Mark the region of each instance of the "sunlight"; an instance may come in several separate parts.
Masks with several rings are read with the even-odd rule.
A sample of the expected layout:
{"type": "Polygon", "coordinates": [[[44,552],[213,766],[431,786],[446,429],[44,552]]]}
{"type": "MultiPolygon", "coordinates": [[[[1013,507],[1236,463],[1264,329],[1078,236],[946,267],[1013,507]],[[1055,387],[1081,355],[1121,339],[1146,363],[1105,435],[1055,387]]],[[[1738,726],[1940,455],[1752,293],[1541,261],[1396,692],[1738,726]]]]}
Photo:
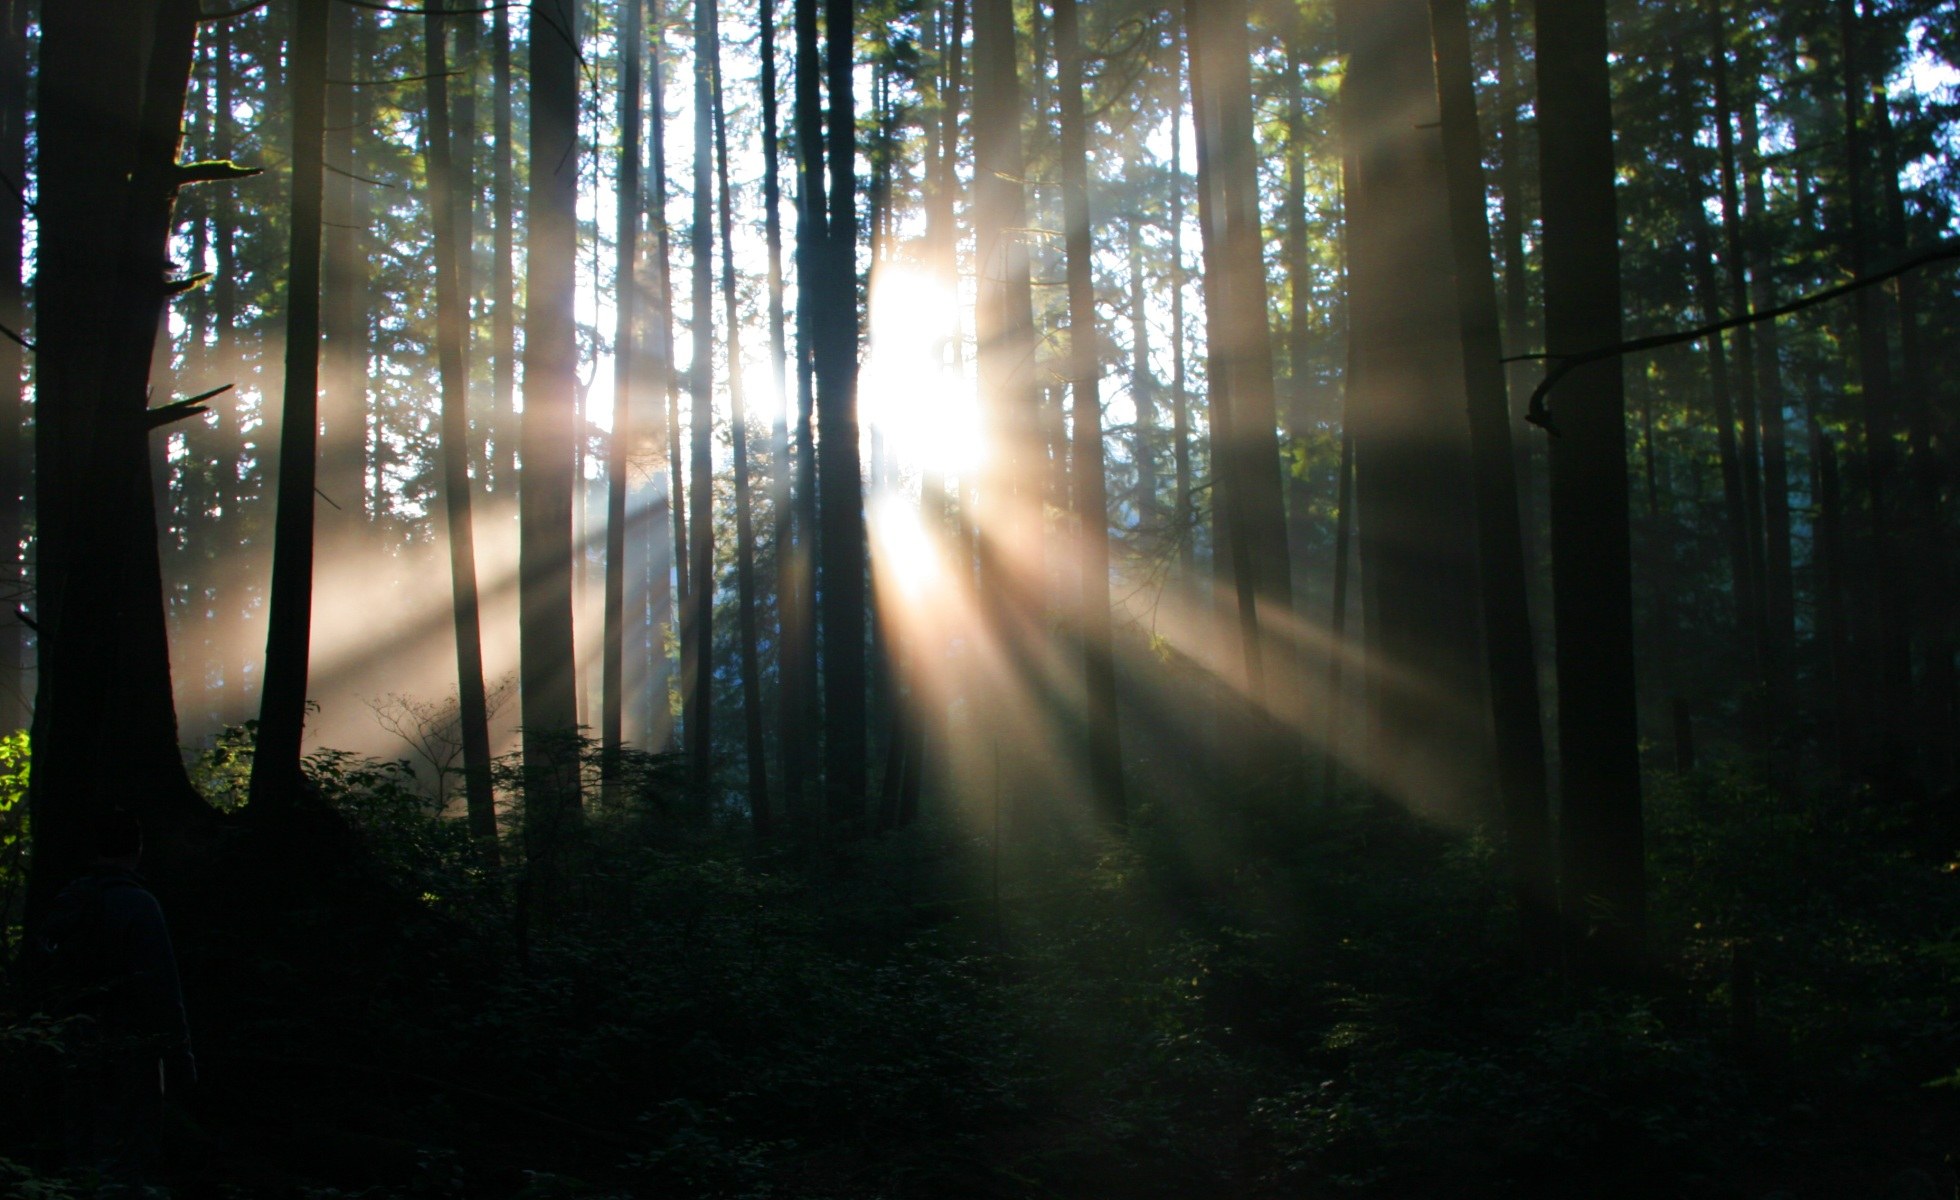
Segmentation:
{"type": "Polygon", "coordinates": [[[889,493],[874,502],[870,514],[874,568],[880,587],[881,597],[913,607],[945,587],[946,575],[943,551],[921,523],[917,506],[901,493],[889,493]]]}
{"type": "Polygon", "coordinates": [[[860,406],[867,435],[874,430],[883,438],[886,450],[907,471],[942,478],[962,476],[979,466],[982,450],[980,415],[970,388],[948,361],[947,348],[956,298],[914,265],[890,263],[879,268],[873,279],[870,306],[870,351],[860,373],[860,406]]]}

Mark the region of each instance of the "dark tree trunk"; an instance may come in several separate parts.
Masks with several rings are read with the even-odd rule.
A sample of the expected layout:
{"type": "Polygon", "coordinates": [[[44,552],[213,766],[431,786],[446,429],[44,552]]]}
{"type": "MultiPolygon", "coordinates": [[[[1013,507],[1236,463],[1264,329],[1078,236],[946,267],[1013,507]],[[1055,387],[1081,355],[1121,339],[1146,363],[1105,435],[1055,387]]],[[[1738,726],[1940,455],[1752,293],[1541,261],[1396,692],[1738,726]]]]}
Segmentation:
{"type": "MultiPolygon", "coordinates": [[[[361,243],[364,239],[356,189],[373,186],[356,179],[355,144],[357,133],[354,86],[328,84],[325,114],[325,152],[328,169],[324,177],[321,283],[320,412],[322,431],[319,458],[319,490],[332,505],[322,517],[330,540],[340,531],[366,532],[368,262],[361,243]]],[[[326,70],[328,79],[349,80],[355,76],[357,26],[366,16],[350,5],[335,2],[331,9],[326,70]]]]}
{"type": "Polygon", "coordinates": [[[1472,471],[1478,398],[1466,402],[1465,346],[1457,277],[1468,267],[1452,258],[1450,184],[1445,139],[1437,135],[1438,87],[1427,5],[1418,0],[1387,1],[1344,9],[1342,27],[1350,57],[1341,97],[1349,175],[1346,192],[1350,358],[1347,412],[1355,444],[1360,559],[1369,601],[1366,643],[1369,667],[1368,756],[1372,785],[1416,810],[1463,825],[1493,817],[1487,658],[1472,597],[1480,595],[1478,485],[1501,487],[1472,471]]]}
{"type": "Polygon", "coordinates": [[[783,702],[786,736],[783,764],[787,812],[794,821],[810,818],[803,800],[810,744],[820,728],[816,687],[815,548],[817,544],[814,423],[815,403],[814,354],[818,305],[817,286],[828,206],[824,195],[820,57],[815,0],[795,0],[793,11],[795,46],[794,138],[797,154],[797,220],[795,258],[798,283],[797,336],[797,416],[793,457],[792,517],[795,541],[779,551],[783,564],[783,702]]]}
{"type": "Polygon", "coordinates": [[[653,325],[653,360],[658,377],[652,392],[657,427],[651,440],[666,457],[665,522],[656,510],[652,558],[655,565],[654,609],[660,648],[661,677],[655,698],[664,715],[662,746],[674,740],[669,687],[674,661],[666,654],[667,630],[674,631],[677,643],[680,615],[684,611],[688,593],[687,533],[678,402],[679,383],[673,333],[672,235],[666,208],[668,196],[664,98],[666,94],[664,60],[665,24],[656,20],[650,45],[652,194],[649,203],[654,238],[653,325]]]}
{"type": "Polygon", "coordinates": [[[778,88],[779,80],[775,46],[777,18],[774,0],[759,0],[759,51],[761,59],[764,224],[767,256],[771,378],[775,416],[771,430],[771,490],[778,630],[777,681],[778,759],[789,815],[800,808],[805,749],[809,735],[794,685],[792,660],[804,634],[797,624],[802,608],[797,592],[798,574],[792,561],[796,553],[797,530],[794,507],[787,370],[787,322],[783,260],[782,202],[778,88]]]}
{"type": "Polygon", "coordinates": [[[712,495],[712,367],[714,340],[712,263],[712,95],[715,36],[711,0],[695,0],[693,52],[694,93],[693,190],[690,240],[692,361],[689,374],[691,413],[688,505],[691,519],[688,537],[690,588],[683,615],[681,637],[684,734],[691,786],[704,799],[712,782],[713,602],[716,589],[712,495]]]}
{"type": "Polygon", "coordinates": [[[515,283],[512,264],[515,245],[515,185],[513,165],[513,81],[508,5],[499,4],[494,8],[492,37],[493,97],[492,136],[495,147],[492,167],[493,215],[491,302],[492,407],[489,439],[493,452],[488,461],[491,487],[506,494],[516,488],[515,459],[519,420],[515,408],[515,283]]]}
{"type": "Polygon", "coordinates": [[[42,13],[38,150],[35,477],[39,677],[32,730],[34,761],[28,800],[35,835],[25,918],[31,927],[62,884],[89,863],[91,825],[113,804],[130,809],[149,829],[152,873],[171,875],[184,837],[208,812],[190,785],[179,755],[147,441],[156,423],[145,415],[151,349],[170,287],[165,281],[182,112],[194,52],[197,6],[189,0],[47,4],[42,13]]]}
{"type": "Polygon", "coordinates": [[[1557,960],[1557,895],[1538,678],[1528,606],[1498,301],[1494,282],[1468,17],[1464,0],[1430,0],[1445,170],[1448,180],[1451,235],[1468,402],[1485,638],[1501,806],[1510,847],[1521,925],[1528,952],[1541,963],[1557,960]]]}
{"type": "Polygon", "coordinates": [[[580,784],[573,744],[578,725],[573,610],[573,518],[578,347],[574,303],[577,238],[579,38],[575,0],[533,0],[529,41],[531,92],[524,391],[520,443],[523,471],[519,495],[520,692],[527,848],[539,868],[540,896],[548,898],[551,854],[566,820],[579,810],[580,784]]]}
{"type": "Polygon", "coordinates": [[[818,449],[823,690],[825,713],[825,782],[830,818],[846,824],[862,820],[867,790],[866,731],[866,559],[857,403],[858,316],[856,183],[854,175],[856,132],[852,83],[855,62],[852,2],[848,0],[825,0],[826,143],[829,211],[825,228],[824,269],[811,283],[822,289],[814,347],[816,396],[822,435],[818,449]]]}
{"type": "MultiPolygon", "coordinates": [[[[1612,358],[1573,372],[1561,389],[1557,437],[1551,440],[1552,523],[1562,808],[1559,836],[1563,913],[1576,966],[1589,975],[1635,970],[1643,953],[1645,906],[1642,819],[1633,659],[1631,571],[1624,394],[1619,361],[1612,358]]],[[[1621,341],[1619,257],[1604,0],[1536,0],[1544,233],[1546,343],[1552,353],[1577,352],[1621,341]]]]}
{"type": "Polygon", "coordinates": [[[1281,633],[1291,612],[1291,592],[1277,434],[1277,414],[1255,163],[1247,20],[1244,0],[1185,0],[1197,136],[1201,229],[1204,240],[1206,313],[1215,479],[1222,488],[1239,607],[1248,696],[1276,719],[1297,719],[1291,644],[1281,633]]]}
{"type": "Polygon", "coordinates": [[[746,412],[741,350],[737,276],[734,261],[727,125],[715,0],[707,0],[709,9],[719,233],[721,241],[722,285],[728,371],[737,549],[738,632],[748,793],[753,826],[758,835],[767,833],[769,821],[768,779],[757,641],[758,603],[755,576],[755,540],[749,478],[746,412]]]}
{"type": "Polygon", "coordinates": [[[1059,64],[1060,149],[1063,180],[1069,316],[1069,369],[1073,411],[1073,457],[1071,473],[1079,525],[1082,619],[1089,771],[1097,813],[1107,825],[1121,828],[1126,818],[1110,606],[1108,518],[1099,379],[1102,369],[1092,259],[1093,250],[1088,190],[1088,152],[1083,90],[1084,63],[1075,0],[1054,0],[1055,38],[1059,64]]]}
{"type": "Polygon", "coordinates": [[[313,588],[321,298],[321,257],[327,32],[331,0],[299,0],[295,10],[290,57],[293,128],[290,266],[288,275],[284,390],[278,436],[277,500],[263,691],[251,776],[251,802],[283,807],[296,801],[304,787],[301,759],[309,662],[313,588]]]}
{"type": "MultiPolygon", "coordinates": [[[[1172,114],[1172,158],[1170,174],[1171,296],[1172,383],[1171,387],[1174,493],[1174,522],[1179,550],[1179,578],[1188,587],[1195,579],[1197,520],[1193,500],[1193,473],[1186,351],[1184,229],[1186,179],[1182,159],[1183,106],[1175,105],[1172,114]]],[[[1184,95],[1185,56],[1182,30],[1179,22],[1177,63],[1178,95],[1184,95]]]]}
{"type": "MultiPolygon", "coordinates": [[[[1861,769],[1892,774],[1904,766],[1912,723],[1910,704],[1910,662],[1905,613],[1907,589],[1902,586],[1897,533],[1901,529],[1896,492],[1895,400],[1890,347],[1879,288],[1864,288],[1853,299],[1854,337],[1858,365],[1873,568],[1862,600],[1871,632],[1869,650],[1862,657],[1871,663],[1873,689],[1865,727],[1870,736],[1861,769]]],[[[1842,60],[1845,185],[1844,211],[1845,247],[1852,276],[1862,276],[1873,263],[1876,246],[1870,229],[1875,209],[1866,180],[1869,164],[1864,112],[1867,88],[1857,0],[1838,0],[1842,60]]]]}
{"type": "Polygon", "coordinates": [[[636,436],[632,423],[635,412],[636,366],[639,347],[637,272],[642,201],[640,179],[642,118],[640,0],[623,0],[619,44],[621,84],[619,91],[620,144],[618,153],[615,300],[617,319],[614,344],[615,373],[611,431],[608,441],[602,680],[600,773],[602,792],[610,792],[617,784],[623,744],[629,477],[627,451],[636,436]]]}
{"type": "Polygon", "coordinates": [[[492,785],[487,701],[482,662],[480,607],[476,563],[469,460],[472,452],[467,410],[467,302],[459,261],[467,251],[468,208],[455,188],[442,11],[445,0],[431,0],[426,35],[427,106],[425,144],[437,279],[436,314],[441,392],[441,434],[444,500],[448,529],[454,635],[458,674],[459,728],[463,750],[466,809],[470,833],[494,860],[497,834],[492,785]]]}
{"type": "MultiPolygon", "coordinates": [[[[0,335],[0,589],[10,596],[20,593],[23,571],[19,551],[25,520],[24,501],[27,485],[23,391],[24,354],[17,342],[0,335]]],[[[30,0],[0,0],[0,176],[16,183],[26,178],[29,51],[27,34],[30,0]]],[[[0,326],[24,336],[26,311],[22,284],[25,206],[21,194],[0,183],[0,326]]],[[[0,615],[0,732],[26,727],[31,717],[26,670],[25,628],[10,607],[0,615]]]]}

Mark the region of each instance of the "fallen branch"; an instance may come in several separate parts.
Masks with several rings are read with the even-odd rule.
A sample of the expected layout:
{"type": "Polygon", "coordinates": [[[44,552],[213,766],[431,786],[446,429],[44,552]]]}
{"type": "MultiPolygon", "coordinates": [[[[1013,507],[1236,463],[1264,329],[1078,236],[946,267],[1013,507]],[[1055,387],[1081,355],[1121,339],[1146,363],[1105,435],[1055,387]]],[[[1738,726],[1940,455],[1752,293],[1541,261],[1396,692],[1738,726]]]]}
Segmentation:
{"type": "Polygon", "coordinates": [[[1762,311],[1742,314],[1691,329],[1653,335],[1576,354],[1539,353],[1509,356],[1502,361],[1548,361],[1553,364],[1531,395],[1525,419],[1556,437],[1557,432],[1547,400],[1550,390],[1574,370],[1592,363],[1635,353],[1695,341],[1733,329],[1787,315],[1888,281],[1912,270],[1941,261],[1960,258],[1960,239],[1953,239],[1899,261],[1880,270],[1762,311]]]}

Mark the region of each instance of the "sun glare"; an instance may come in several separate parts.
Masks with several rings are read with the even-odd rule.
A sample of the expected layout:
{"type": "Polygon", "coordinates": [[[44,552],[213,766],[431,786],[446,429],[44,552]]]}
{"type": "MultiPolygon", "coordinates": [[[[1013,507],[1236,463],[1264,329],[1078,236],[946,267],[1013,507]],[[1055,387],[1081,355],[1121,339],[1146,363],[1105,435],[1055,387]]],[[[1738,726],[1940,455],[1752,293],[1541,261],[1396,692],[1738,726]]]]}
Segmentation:
{"type": "Polygon", "coordinates": [[[916,267],[900,264],[880,267],[873,281],[870,309],[870,350],[860,376],[860,405],[866,427],[882,436],[886,450],[906,471],[943,478],[968,474],[978,465],[981,446],[979,414],[970,387],[950,359],[950,334],[954,327],[955,298],[916,267]]]}

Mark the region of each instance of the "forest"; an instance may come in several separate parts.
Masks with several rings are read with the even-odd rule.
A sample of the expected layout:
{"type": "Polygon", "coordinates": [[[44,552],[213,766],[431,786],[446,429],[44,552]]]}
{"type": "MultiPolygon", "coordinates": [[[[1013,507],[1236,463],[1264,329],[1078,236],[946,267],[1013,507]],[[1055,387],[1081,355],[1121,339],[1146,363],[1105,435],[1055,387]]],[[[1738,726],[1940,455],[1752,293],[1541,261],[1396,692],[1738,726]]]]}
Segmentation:
{"type": "Polygon", "coordinates": [[[1952,0],[0,0],[0,1194],[14,1196],[700,1198],[1937,1197],[1960,1194],[1960,15],[1952,0]],[[112,1042],[126,998],[180,979],[185,1040],[112,1042]],[[136,902],[167,921],[162,970],[120,966],[101,924],[136,902]]]}

